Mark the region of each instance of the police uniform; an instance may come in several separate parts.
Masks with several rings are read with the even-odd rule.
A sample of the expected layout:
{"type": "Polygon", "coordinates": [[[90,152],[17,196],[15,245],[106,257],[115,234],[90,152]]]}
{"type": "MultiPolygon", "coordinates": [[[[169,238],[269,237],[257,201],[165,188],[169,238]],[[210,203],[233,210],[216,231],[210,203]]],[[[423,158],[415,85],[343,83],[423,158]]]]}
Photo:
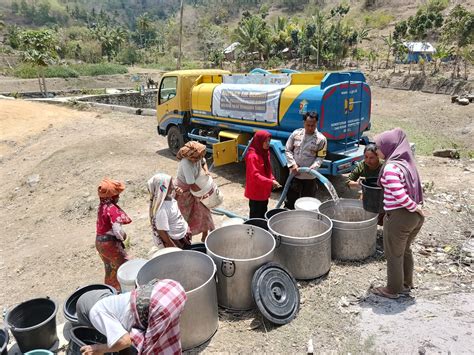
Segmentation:
{"type": "MultiPolygon", "coordinates": [[[[326,155],[327,147],[327,139],[317,130],[311,135],[306,134],[304,127],[294,131],[290,136],[286,144],[286,149],[285,153],[289,168],[296,164],[299,167],[307,167],[315,170],[320,167],[326,155]]],[[[316,179],[313,175],[306,173],[300,173],[293,178],[290,186],[285,203],[285,208],[294,209],[294,204],[297,199],[301,197],[314,197],[317,187],[317,183],[316,179]]]]}

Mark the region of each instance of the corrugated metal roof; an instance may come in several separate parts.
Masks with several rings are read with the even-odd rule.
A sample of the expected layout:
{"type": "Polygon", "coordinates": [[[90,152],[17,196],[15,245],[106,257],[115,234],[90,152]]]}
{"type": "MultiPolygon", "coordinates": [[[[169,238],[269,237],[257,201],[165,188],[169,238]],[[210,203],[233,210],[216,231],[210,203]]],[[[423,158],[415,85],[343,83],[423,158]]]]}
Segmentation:
{"type": "Polygon", "coordinates": [[[403,44],[407,47],[410,52],[430,53],[432,53],[436,52],[435,48],[428,42],[403,42],[403,44]]]}

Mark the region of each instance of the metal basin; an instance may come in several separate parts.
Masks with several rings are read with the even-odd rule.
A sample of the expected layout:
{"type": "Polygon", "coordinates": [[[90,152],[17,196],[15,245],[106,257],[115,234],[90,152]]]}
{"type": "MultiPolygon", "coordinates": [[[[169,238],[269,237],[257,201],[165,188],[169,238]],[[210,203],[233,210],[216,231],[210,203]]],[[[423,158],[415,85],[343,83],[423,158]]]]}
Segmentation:
{"type": "Polygon", "coordinates": [[[376,248],[377,224],[378,214],[364,210],[362,201],[354,199],[339,199],[339,201],[330,200],[321,204],[319,211],[331,219],[333,223],[332,244],[332,258],[342,260],[362,260],[374,254],[376,248]]]}
{"type": "Polygon", "coordinates": [[[298,210],[281,212],[271,217],[268,222],[269,230],[274,236],[277,242],[277,246],[275,250],[275,260],[288,268],[292,275],[297,279],[303,280],[316,278],[325,274],[329,271],[331,260],[331,234],[333,225],[331,220],[326,216],[317,212],[298,210]]]}
{"type": "Polygon", "coordinates": [[[224,227],[217,229],[210,233],[205,242],[208,253],[214,261],[217,267],[218,282],[217,287],[218,301],[220,306],[231,309],[238,310],[245,310],[253,308],[255,304],[252,294],[251,287],[251,283],[253,275],[258,268],[262,265],[273,260],[273,256],[275,247],[275,241],[272,235],[262,228],[251,225],[234,225],[224,227]]]}
{"type": "Polygon", "coordinates": [[[144,285],[155,278],[166,279],[171,279],[180,283],[186,291],[187,299],[184,310],[181,316],[180,324],[181,334],[181,341],[183,349],[186,350],[193,348],[202,344],[212,337],[217,330],[218,324],[218,310],[215,275],[216,275],[216,267],[212,259],[204,253],[196,251],[178,251],[160,255],[148,261],[140,270],[137,276],[137,285],[144,285]]]}

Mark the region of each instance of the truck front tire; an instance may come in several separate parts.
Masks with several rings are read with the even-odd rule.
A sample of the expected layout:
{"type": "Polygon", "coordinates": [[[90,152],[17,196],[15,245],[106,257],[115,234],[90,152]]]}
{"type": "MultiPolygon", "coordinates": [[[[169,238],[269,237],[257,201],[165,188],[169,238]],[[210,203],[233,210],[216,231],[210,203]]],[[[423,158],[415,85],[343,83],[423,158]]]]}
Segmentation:
{"type": "Polygon", "coordinates": [[[281,165],[278,159],[273,151],[272,151],[270,155],[270,160],[272,168],[272,173],[275,179],[280,185],[284,186],[288,177],[289,171],[287,167],[285,166],[281,166],[281,165]]]}
{"type": "Polygon", "coordinates": [[[184,138],[180,130],[177,126],[172,126],[168,131],[167,135],[167,139],[169,150],[175,157],[178,152],[180,148],[184,146],[184,138]]]}

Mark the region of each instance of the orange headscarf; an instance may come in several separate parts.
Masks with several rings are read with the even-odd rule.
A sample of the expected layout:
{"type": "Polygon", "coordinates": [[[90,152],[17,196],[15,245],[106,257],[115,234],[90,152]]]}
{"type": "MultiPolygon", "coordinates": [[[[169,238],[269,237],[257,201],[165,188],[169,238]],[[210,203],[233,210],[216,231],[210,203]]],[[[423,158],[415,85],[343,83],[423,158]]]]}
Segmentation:
{"type": "Polygon", "coordinates": [[[110,198],[118,195],[122,192],[124,191],[125,187],[124,183],[114,180],[108,178],[104,178],[98,187],[98,194],[100,198],[110,198]]]}
{"type": "Polygon", "coordinates": [[[206,152],[206,146],[198,142],[194,141],[189,141],[191,142],[188,142],[179,150],[177,154],[177,158],[178,160],[182,160],[184,158],[194,162],[198,161],[204,157],[206,152]]]}

